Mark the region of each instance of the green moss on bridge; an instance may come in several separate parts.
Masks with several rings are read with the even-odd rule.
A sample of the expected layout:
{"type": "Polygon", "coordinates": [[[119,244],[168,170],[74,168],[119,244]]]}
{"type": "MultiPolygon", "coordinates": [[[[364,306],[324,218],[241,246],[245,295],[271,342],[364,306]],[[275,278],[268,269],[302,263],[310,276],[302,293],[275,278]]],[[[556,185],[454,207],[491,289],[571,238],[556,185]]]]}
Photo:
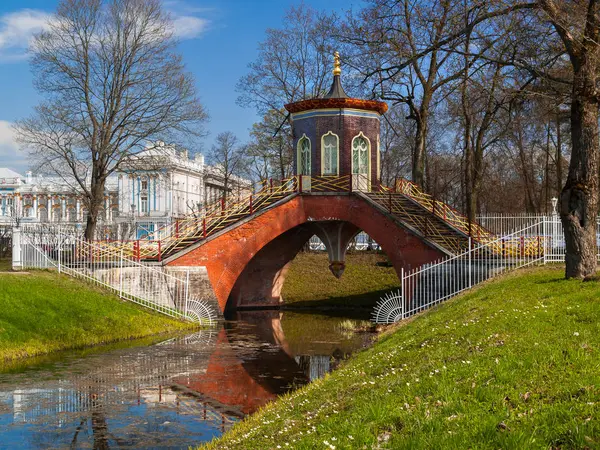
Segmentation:
{"type": "Polygon", "coordinates": [[[0,363],[18,358],[49,353],[54,351],[84,347],[186,329],[192,325],[150,311],[124,301],[102,289],[94,287],[87,283],[48,271],[33,271],[29,273],[0,273],[0,363]]]}
{"type": "Polygon", "coordinates": [[[236,426],[221,439],[207,445],[208,449],[269,449],[282,448],[305,449],[323,448],[349,449],[374,448],[449,449],[462,448],[495,449],[600,448],[600,366],[600,282],[565,281],[563,269],[540,268],[516,272],[458,297],[388,332],[372,348],[357,354],[331,375],[282,398],[236,426]]]}
{"type": "Polygon", "coordinates": [[[328,267],[329,263],[326,252],[301,252],[294,260],[287,275],[282,292],[282,296],[286,305],[297,307],[334,306],[338,307],[371,308],[384,293],[399,286],[399,281],[393,267],[387,265],[385,255],[373,252],[357,252],[348,254],[346,258],[346,268],[342,277],[338,280],[333,276],[328,267]]]}

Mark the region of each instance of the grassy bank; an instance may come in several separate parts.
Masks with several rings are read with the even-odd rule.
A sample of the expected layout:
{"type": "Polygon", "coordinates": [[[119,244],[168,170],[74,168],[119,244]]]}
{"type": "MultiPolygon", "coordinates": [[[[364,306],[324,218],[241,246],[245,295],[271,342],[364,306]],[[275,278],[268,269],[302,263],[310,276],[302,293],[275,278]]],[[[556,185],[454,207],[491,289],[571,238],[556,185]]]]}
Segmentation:
{"type": "Polygon", "coordinates": [[[344,274],[339,280],[334,277],[328,268],[329,264],[326,252],[304,252],[298,254],[290,266],[282,292],[285,304],[300,307],[306,306],[313,307],[316,303],[321,306],[372,307],[381,296],[390,289],[398,287],[399,281],[394,269],[385,265],[386,259],[385,255],[369,252],[359,252],[348,254],[346,258],[346,268],[344,274]]]}
{"type": "Polygon", "coordinates": [[[409,448],[413,449],[448,448],[494,449],[527,448],[600,448],[600,282],[563,281],[563,270],[542,268],[517,272],[463,295],[389,332],[371,348],[356,355],[334,373],[273,403],[235,427],[221,439],[208,445],[211,449],[266,449],[279,448],[314,449],[409,448]]]}
{"type": "Polygon", "coordinates": [[[28,356],[44,354],[55,351],[101,344],[114,341],[130,339],[189,328],[190,324],[185,323],[154,313],[130,303],[125,302],[103,290],[82,282],[54,272],[35,271],[28,274],[20,273],[0,273],[0,362],[28,356]]]}

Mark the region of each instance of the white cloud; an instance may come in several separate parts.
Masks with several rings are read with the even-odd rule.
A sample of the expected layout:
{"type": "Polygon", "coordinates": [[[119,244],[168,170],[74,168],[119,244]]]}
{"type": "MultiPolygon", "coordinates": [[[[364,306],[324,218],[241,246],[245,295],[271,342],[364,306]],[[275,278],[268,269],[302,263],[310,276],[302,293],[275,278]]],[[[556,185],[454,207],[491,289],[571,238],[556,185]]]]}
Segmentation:
{"type": "Polygon", "coordinates": [[[194,16],[185,15],[179,16],[174,14],[172,15],[173,23],[173,29],[175,36],[182,40],[189,39],[193,39],[198,37],[205,32],[210,22],[206,19],[194,16]]]}
{"type": "Polygon", "coordinates": [[[210,27],[210,21],[205,17],[215,11],[211,8],[193,6],[182,0],[167,0],[162,3],[170,15],[173,22],[173,31],[175,36],[181,40],[194,39],[200,37],[210,27]]]}
{"type": "Polygon", "coordinates": [[[0,16],[0,60],[5,61],[16,61],[24,59],[30,42],[34,34],[43,30],[47,25],[52,16],[45,12],[39,10],[27,9],[23,9],[0,16]]]}
{"type": "MultiPolygon", "coordinates": [[[[29,45],[34,35],[44,29],[52,18],[52,14],[40,10],[30,9],[23,9],[0,16],[0,62],[20,61],[26,58],[29,45]]],[[[192,9],[180,2],[172,2],[169,9],[173,22],[173,30],[176,37],[183,40],[197,38],[205,32],[209,25],[210,21],[197,15],[208,11],[204,9],[192,9]]]]}
{"type": "Polygon", "coordinates": [[[20,150],[19,146],[15,140],[15,134],[11,122],[0,120],[0,167],[7,167],[17,171],[18,172],[23,173],[27,170],[28,164],[26,154],[20,150]]]}

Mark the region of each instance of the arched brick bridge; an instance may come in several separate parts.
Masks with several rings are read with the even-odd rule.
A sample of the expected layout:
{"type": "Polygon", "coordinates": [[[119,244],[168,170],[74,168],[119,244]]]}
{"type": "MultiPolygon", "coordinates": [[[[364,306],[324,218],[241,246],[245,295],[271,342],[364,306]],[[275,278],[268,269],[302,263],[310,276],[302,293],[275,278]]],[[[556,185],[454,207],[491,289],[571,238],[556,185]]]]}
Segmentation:
{"type": "Polygon", "coordinates": [[[440,207],[435,212],[436,202],[430,212],[423,201],[404,192],[304,192],[300,190],[286,195],[266,208],[256,211],[246,211],[246,215],[211,235],[201,238],[163,256],[162,263],[168,266],[205,266],[221,311],[275,306],[282,302],[281,291],[291,261],[313,235],[317,235],[327,247],[332,274],[340,278],[345,266],[345,251],[350,240],[361,230],[370,235],[381,247],[399,275],[402,269],[413,268],[459,251],[468,240],[467,234],[453,225],[440,207]]]}

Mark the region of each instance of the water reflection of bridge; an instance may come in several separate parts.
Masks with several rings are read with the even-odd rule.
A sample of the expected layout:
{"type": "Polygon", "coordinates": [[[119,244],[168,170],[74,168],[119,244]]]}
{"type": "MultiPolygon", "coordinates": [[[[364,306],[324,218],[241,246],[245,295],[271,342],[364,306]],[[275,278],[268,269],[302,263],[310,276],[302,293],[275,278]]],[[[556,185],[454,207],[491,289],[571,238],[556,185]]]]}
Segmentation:
{"type": "MultiPolygon", "coordinates": [[[[68,371],[43,376],[39,379],[32,379],[12,389],[0,382],[0,417],[10,414],[13,424],[39,425],[44,428],[71,429],[73,443],[83,434],[91,434],[95,443],[112,441],[118,445],[126,443],[127,439],[112,433],[108,426],[109,422],[119,421],[121,415],[128,416],[128,408],[159,409],[178,416],[189,416],[191,420],[206,422],[209,427],[222,432],[240,418],[242,414],[229,407],[226,412],[217,404],[174,388],[171,380],[180,377],[191,379],[205,376],[209,357],[215,347],[217,333],[213,330],[199,332],[194,335],[149,347],[121,350],[76,361],[68,367],[68,371]]],[[[51,433],[41,438],[35,437],[46,445],[64,444],[64,438],[58,438],[61,443],[54,441],[55,436],[51,433]]],[[[151,445],[152,439],[148,438],[147,444],[151,445]]]]}
{"type": "Polygon", "coordinates": [[[27,426],[35,436],[28,446],[68,446],[69,441],[84,445],[86,439],[96,446],[109,445],[153,445],[169,433],[164,424],[173,428],[178,421],[188,424],[180,433],[189,436],[188,444],[195,442],[188,429],[201,430],[202,436],[196,436],[197,443],[222,432],[245,415],[253,412],[279,395],[321,376],[337,364],[332,355],[304,354],[297,349],[293,355],[283,332],[280,312],[244,313],[244,317],[220,330],[202,331],[194,335],[147,347],[123,349],[74,361],[51,373],[41,371],[39,375],[20,377],[12,386],[5,381],[11,376],[0,374],[0,433],[4,436],[19,425],[27,426]],[[12,423],[11,427],[5,429],[3,424],[12,423]],[[57,431],[48,434],[49,428],[57,431]]]}

